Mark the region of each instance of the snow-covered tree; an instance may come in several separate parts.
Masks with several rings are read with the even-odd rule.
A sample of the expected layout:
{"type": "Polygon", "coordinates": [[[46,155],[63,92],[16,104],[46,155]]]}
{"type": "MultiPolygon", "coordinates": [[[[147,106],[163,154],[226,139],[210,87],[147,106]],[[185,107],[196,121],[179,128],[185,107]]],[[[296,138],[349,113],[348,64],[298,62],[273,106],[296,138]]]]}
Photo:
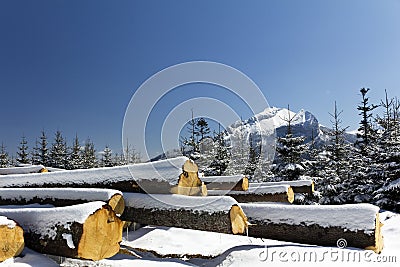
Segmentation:
{"type": "Polygon", "coordinates": [[[238,127],[233,129],[233,132],[228,136],[230,137],[227,145],[230,157],[229,163],[227,168],[225,171],[224,175],[230,175],[245,174],[246,168],[249,161],[249,154],[250,150],[249,135],[244,127],[245,123],[242,119],[238,127]]]}
{"type": "Polygon", "coordinates": [[[85,143],[84,148],[82,152],[83,168],[87,169],[89,168],[93,168],[97,167],[96,151],[93,142],[89,139],[87,139],[85,143]]]}
{"type": "Polygon", "coordinates": [[[62,135],[61,131],[57,130],[55,134],[55,138],[50,150],[50,165],[55,168],[66,168],[67,154],[67,147],[66,142],[63,136],[62,135]]]}
{"type": "Polygon", "coordinates": [[[104,167],[110,167],[114,166],[112,159],[112,150],[106,144],[106,146],[102,152],[101,162],[101,166],[104,167]]]}
{"type": "Polygon", "coordinates": [[[18,148],[17,155],[17,159],[16,159],[18,163],[22,164],[26,164],[30,163],[28,149],[27,142],[25,136],[23,135],[21,140],[20,145],[18,148]]]}
{"type": "Polygon", "coordinates": [[[45,166],[49,165],[49,154],[47,137],[44,131],[41,132],[40,141],[38,155],[38,163],[43,165],[45,166]]]}
{"type": "Polygon", "coordinates": [[[0,147],[0,168],[10,167],[10,161],[9,156],[3,143],[2,143],[0,147]]]}
{"type": "Polygon", "coordinates": [[[276,148],[278,155],[279,162],[274,169],[274,173],[288,180],[294,180],[298,179],[300,175],[304,173],[305,169],[302,163],[302,155],[306,153],[305,137],[301,136],[295,137],[292,132],[291,124],[293,120],[289,111],[288,118],[281,118],[287,122],[287,131],[285,137],[278,138],[278,144],[276,148]]]}
{"type": "Polygon", "coordinates": [[[67,167],[69,169],[78,169],[83,167],[83,164],[81,148],[79,140],[77,134],[76,135],[73,141],[72,147],[70,148],[70,152],[68,156],[68,160],[67,167]]]}
{"type": "Polygon", "coordinates": [[[39,159],[40,152],[39,143],[37,139],[35,141],[35,146],[34,146],[32,151],[31,154],[31,163],[37,165],[37,164],[41,164],[40,161],[40,157],[39,159]]]}

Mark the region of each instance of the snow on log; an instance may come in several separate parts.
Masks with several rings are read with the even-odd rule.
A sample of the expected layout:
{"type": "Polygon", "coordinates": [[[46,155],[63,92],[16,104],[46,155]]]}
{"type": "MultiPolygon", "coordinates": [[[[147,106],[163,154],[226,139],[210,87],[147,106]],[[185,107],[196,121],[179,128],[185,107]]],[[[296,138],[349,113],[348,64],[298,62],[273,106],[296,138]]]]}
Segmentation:
{"type": "Polygon", "coordinates": [[[11,220],[4,216],[0,216],[0,262],[13,257],[17,256],[21,253],[24,248],[24,241],[23,230],[15,221],[11,220]]]}
{"type": "Polygon", "coordinates": [[[155,162],[141,163],[132,165],[111,167],[54,172],[39,174],[9,175],[5,176],[0,179],[0,187],[52,187],[97,188],[107,188],[119,190],[126,192],[168,193],[170,193],[172,186],[176,185],[180,174],[182,173],[182,165],[189,159],[185,157],[174,158],[155,162]]]}
{"type": "Polygon", "coordinates": [[[143,224],[184,228],[225,233],[243,234],[247,227],[247,219],[242,210],[233,198],[225,196],[204,197],[196,196],[170,195],[151,195],[136,193],[124,193],[124,196],[126,205],[124,213],[121,218],[127,221],[133,221],[137,223],[143,224]]]}
{"type": "Polygon", "coordinates": [[[227,190],[244,191],[248,190],[249,186],[248,178],[242,175],[235,175],[231,176],[216,176],[202,177],[200,180],[206,184],[208,190],[227,190]]]}
{"type": "Polygon", "coordinates": [[[104,202],[99,201],[65,207],[47,208],[15,206],[7,208],[7,206],[0,207],[0,213],[16,221],[21,225],[25,232],[25,238],[26,246],[41,253],[61,256],[94,260],[99,260],[110,257],[118,253],[122,239],[122,229],[123,223],[116,215],[109,205],[104,202]]]}
{"type": "Polygon", "coordinates": [[[0,205],[24,205],[37,203],[38,204],[50,204],[57,207],[67,206],[96,201],[104,201],[118,214],[122,214],[125,206],[123,197],[121,191],[109,189],[81,188],[0,188],[0,205]]]}
{"type": "Polygon", "coordinates": [[[225,195],[229,196],[233,198],[240,203],[255,202],[278,202],[293,203],[294,199],[294,193],[292,188],[288,185],[277,185],[273,186],[267,186],[251,187],[246,191],[242,191],[208,190],[208,195],[213,196],[218,196],[225,195]]]}
{"type": "Polygon", "coordinates": [[[254,183],[250,183],[249,186],[250,188],[255,187],[265,186],[284,185],[290,185],[295,193],[305,193],[312,194],[314,191],[314,181],[312,180],[297,180],[295,181],[290,181],[270,182],[254,183]]]}
{"type": "Polygon", "coordinates": [[[0,168],[0,175],[5,175],[20,174],[39,173],[47,172],[47,169],[42,165],[26,165],[28,166],[14,167],[0,168]]]}
{"type": "Polygon", "coordinates": [[[345,246],[370,249],[378,253],[383,249],[383,239],[381,233],[381,224],[379,220],[379,207],[369,204],[326,205],[309,205],[259,204],[240,204],[243,210],[251,224],[248,230],[250,236],[294,242],[327,246],[338,246],[338,240],[344,239],[345,246]]]}

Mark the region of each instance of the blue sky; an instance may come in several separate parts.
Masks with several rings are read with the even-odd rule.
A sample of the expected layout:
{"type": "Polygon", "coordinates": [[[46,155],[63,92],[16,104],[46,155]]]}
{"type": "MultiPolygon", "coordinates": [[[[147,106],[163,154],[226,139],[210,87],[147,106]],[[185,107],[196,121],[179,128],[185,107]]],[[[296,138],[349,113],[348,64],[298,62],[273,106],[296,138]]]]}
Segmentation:
{"type": "MultiPolygon", "coordinates": [[[[121,149],[121,131],[125,110],[136,89],[153,74],[169,66],[188,61],[207,60],[227,64],[245,73],[260,87],[271,106],[285,107],[288,103],[295,112],[303,108],[315,114],[321,123],[328,126],[335,99],[343,113],[343,125],[355,129],[359,120],[355,106],[360,101],[359,90],[362,86],[371,88],[370,98],[373,103],[379,102],[386,88],[391,96],[400,96],[400,0],[374,1],[370,0],[306,1],[284,0],[240,1],[108,1],[0,0],[0,115],[0,141],[4,142],[10,152],[14,153],[23,133],[27,136],[31,148],[43,128],[51,140],[57,129],[61,130],[70,143],[76,132],[82,141],[90,137],[100,151],[107,143],[117,152],[121,149]]],[[[190,98],[195,94],[194,89],[183,91],[182,99],[190,98]]]]}

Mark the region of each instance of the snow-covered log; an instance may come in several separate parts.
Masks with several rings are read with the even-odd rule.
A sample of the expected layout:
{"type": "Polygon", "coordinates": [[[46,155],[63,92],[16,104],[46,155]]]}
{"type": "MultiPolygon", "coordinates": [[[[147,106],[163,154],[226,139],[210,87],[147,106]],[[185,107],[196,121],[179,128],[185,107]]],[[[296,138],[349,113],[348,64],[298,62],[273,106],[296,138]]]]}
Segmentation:
{"type": "Polygon", "coordinates": [[[189,159],[185,157],[179,157],[155,162],[133,164],[135,165],[76,170],[57,172],[52,172],[41,174],[9,175],[5,176],[0,179],[0,187],[63,187],[86,188],[107,188],[119,190],[126,192],[166,193],[170,193],[171,187],[176,185],[180,174],[182,173],[182,165],[189,159]]]}
{"type": "Polygon", "coordinates": [[[206,184],[208,190],[227,190],[244,191],[248,190],[249,186],[249,183],[248,178],[242,175],[235,175],[231,176],[216,176],[202,177],[200,180],[206,184]]]}
{"type": "Polygon", "coordinates": [[[8,208],[6,206],[0,207],[0,213],[18,222],[24,230],[26,246],[41,253],[50,254],[61,256],[94,260],[99,260],[113,256],[119,251],[120,247],[119,243],[122,241],[122,231],[123,223],[116,215],[112,208],[104,202],[99,201],[65,207],[42,208],[38,207],[23,207],[23,206],[8,208]]]}
{"type": "Polygon", "coordinates": [[[127,221],[133,221],[142,224],[187,228],[191,229],[227,233],[240,234],[244,233],[247,226],[247,219],[242,210],[233,198],[225,196],[204,197],[196,196],[170,195],[151,195],[136,193],[124,193],[124,196],[126,205],[124,213],[121,218],[127,221]]]}
{"type": "Polygon", "coordinates": [[[250,183],[249,186],[250,188],[255,187],[265,186],[282,185],[290,185],[295,193],[305,193],[312,194],[314,191],[314,181],[309,179],[307,180],[300,180],[290,181],[270,182],[254,183],[250,183]]]}
{"type": "Polygon", "coordinates": [[[379,253],[383,247],[383,241],[381,233],[381,224],[379,220],[379,207],[369,204],[327,205],[295,205],[273,204],[259,204],[240,204],[243,210],[251,224],[248,231],[250,236],[294,242],[327,246],[345,246],[369,249],[379,253]]]}
{"type": "Polygon", "coordinates": [[[14,167],[0,168],[0,175],[5,175],[20,174],[39,173],[47,172],[47,169],[42,165],[28,165],[26,166],[14,167]]]}
{"type": "Polygon", "coordinates": [[[21,253],[24,248],[24,242],[23,229],[15,221],[11,220],[4,216],[0,216],[0,262],[13,257],[17,256],[21,253]]]}
{"type": "Polygon", "coordinates": [[[246,191],[236,191],[230,190],[232,191],[218,190],[208,190],[208,195],[213,196],[218,196],[225,195],[229,196],[233,198],[240,203],[255,202],[280,202],[293,203],[294,199],[294,193],[292,188],[288,185],[276,185],[274,186],[267,186],[251,187],[246,191]]]}
{"type": "Polygon", "coordinates": [[[118,214],[122,214],[125,206],[123,197],[121,191],[110,189],[80,188],[0,188],[0,205],[24,205],[37,203],[38,204],[50,204],[57,207],[67,206],[79,204],[96,201],[104,201],[118,214]]]}

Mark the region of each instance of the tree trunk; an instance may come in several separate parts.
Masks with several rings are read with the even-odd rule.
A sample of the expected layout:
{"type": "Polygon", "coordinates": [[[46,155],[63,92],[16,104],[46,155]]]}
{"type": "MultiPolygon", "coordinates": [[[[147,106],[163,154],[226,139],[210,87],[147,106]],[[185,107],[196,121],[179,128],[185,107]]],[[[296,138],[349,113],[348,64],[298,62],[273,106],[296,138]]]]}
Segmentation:
{"type": "Polygon", "coordinates": [[[56,187],[93,188],[105,188],[114,189],[126,192],[137,192],[170,194],[172,187],[176,185],[180,174],[182,173],[182,166],[188,159],[184,156],[171,159],[163,160],[155,162],[143,163],[124,166],[89,169],[85,169],[37,174],[11,175],[4,176],[0,181],[0,187],[30,187],[32,188],[45,187],[51,188],[56,187]]]}
{"type": "Polygon", "coordinates": [[[233,198],[240,203],[257,202],[276,202],[293,203],[294,199],[294,195],[293,190],[289,185],[278,185],[276,186],[269,186],[251,187],[246,191],[235,191],[213,190],[208,190],[208,195],[213,196],[220,196],[225,195],[229,196],[233,198]]]}
{"type": "Polygon", "coordinates": [[[151,195],[132,193],[124,193],[126,206],[125,211],[121,218],[127,221],[133,221],[137,223],[143,224],[174,227],[186,228],[198,230],[219,232],[224,233],[243,234],[247,226],[247,219],[242,210],[234,199],[229,197],[204,197],[176,195],[151,195]]]}
{"type": "Polygon", "coordinates": [[[249,186],[248,178],[244,176],[240,175],[236,175],[232,176],[216,176],[202,177],[201,180],[202,181],[206,184],[208,190],[225,190],[244,191],[248,190],[249,186]]]}
{"type": "Polygon", "coordinates": [[[0,262],[13,257],[17,256],[21,253],[24,248],[24,242],[23,229],[15,222],[3,216],[0,216],[0,262]]]}
{"type": "Polygon", "coordinates": [[[379,220],[379,208],[375,206],[368,204],[328,205],[319,206],[293,205],[265,204],[241,204],[242,209],[248,217],[250,224],[248,232],[250,236],[300,243],[311,244],[326,246],[345,246],[369,249],[379,253],[383,247],[383,241],[381,233],[381,224],[379,220]]]}
{"type": "Polygon", "coordinates": [[[0,205],[17,205],[40,204],[49,204],[58,207],[70,206],[73,205],[96,201],[104,201],[118,214],[122,214],[125,206],[123,197],[122,196],[122,192],[116,190],[108,189],[80,188],[0,188],[0,205]]]}
{"type": "Polygon", "coordinates": [[[295,181],[288,181],[272,182],[252,183],[249,184],[249,187],[269,186],[278,185],[290,185],[292,188],[294,193],[303,193],[312,194],[314,191],[314,181],[310,180],[299,180],[295,181]]]}
{"type": "Polygon", "coordinates": [[[13,219],[21,225],[25,232],[25,238],[26,246],[39,252],[39,253],[50,254],[66,257],[78,258],[94,260],[99,260],[110,257],[118,253],[122,239],[122,229],[123,223],[116,215],[109,205],[101,201],[65,207],[49,208],[15,208],[11,209],[3,208],[0,209],[0,214],[4,214],[8,217],[13,219]]]}

